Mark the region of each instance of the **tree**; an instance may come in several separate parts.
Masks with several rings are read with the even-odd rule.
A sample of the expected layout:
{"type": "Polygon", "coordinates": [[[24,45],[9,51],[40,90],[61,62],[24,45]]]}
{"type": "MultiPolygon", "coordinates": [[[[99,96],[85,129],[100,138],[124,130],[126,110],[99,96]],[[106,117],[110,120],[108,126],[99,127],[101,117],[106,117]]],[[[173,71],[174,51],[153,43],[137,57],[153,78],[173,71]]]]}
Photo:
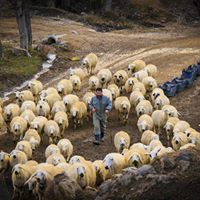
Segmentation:
{"type": "Polygon", "coordinates": [[[27,0],[9,0],[12,5],[14,10],[15,10],[16,14],[16,18],[18,26],[20,38],[20,47],[24,49],[28,50],[31,48],[32,44],[32,35],[31,20],[29,6],[29,1],[27,0]]]}
{"type": "Polygon", "coordinates": [[[105,0],[104,7],[104,11],[106,12],[110,12],[112,7],[112,0],[105,0]]]}

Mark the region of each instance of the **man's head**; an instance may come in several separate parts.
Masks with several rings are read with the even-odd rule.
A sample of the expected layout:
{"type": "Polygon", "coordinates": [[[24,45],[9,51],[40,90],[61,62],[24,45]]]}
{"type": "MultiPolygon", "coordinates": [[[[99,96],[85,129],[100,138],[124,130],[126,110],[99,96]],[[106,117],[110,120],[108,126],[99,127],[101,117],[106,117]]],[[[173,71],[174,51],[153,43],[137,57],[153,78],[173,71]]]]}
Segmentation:
{"type": "Polygon", "coordinates": [[[96,91],[96,96],[102,96],[103,94],[102,88],[97,88],[96,91]]]}

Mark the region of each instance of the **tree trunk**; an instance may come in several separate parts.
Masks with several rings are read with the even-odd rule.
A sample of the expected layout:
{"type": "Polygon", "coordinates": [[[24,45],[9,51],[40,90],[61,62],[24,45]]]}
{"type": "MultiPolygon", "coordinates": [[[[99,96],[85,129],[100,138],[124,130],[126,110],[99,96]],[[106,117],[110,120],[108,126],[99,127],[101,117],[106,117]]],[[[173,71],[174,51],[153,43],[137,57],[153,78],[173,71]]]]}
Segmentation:
{"type": "Polygon", "coordinates": [[[29,50],[32,46],[32,35],[31,20],[30,11],[28,5],[25,10],[25,17],[27,30],[28,38],[28,44],[29,50]]]}
{"type": "Polygon", "coordinates": [[[1,40],[0,41],[0,60],[3,59],[3,46],[1,40]]]}
{"type": "Polygon", "coordinates": [[[104,11],[106,12],[110,12],[112,7],[112,0],[105,0],[104,11]]]}

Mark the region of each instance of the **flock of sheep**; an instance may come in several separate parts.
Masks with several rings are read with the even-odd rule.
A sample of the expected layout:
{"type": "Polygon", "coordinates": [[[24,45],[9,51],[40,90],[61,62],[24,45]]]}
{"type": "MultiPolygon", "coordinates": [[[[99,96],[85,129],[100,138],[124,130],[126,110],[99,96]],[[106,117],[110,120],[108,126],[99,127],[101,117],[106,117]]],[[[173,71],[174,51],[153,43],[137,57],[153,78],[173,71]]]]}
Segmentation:
{"type": "Polygon", "coordinates": [[[27,90],[16,92],[16,102],[0,107],[0,126],[6,125],[9,134],[13,134],[13,140],[16,144],[16,148],[9,153],[0,151],[0,172],[4,173],[8,168],[12,168],[12,179],[14,191],[13,197],[22,197],[24,188],[28,188],[36,198],[43,199],[48,183],[53,180],[55,175],[65,172],[70,178],[75,180],[83,189],[87,187],[95,187],[99,185],[104,181],[110,178],[115,174],[121,173],[124,168],[131,167],[139,167],[145,164],[151,163],[156,157],[160,157],[161,155],[190,147],[194,147],[200,143],[200,133],[190,127],[190,124],[185,121],[179,119],[179,114],[175,107],[170,105],[170,101],[165,95],[162,89],[158,88],[155,78],[157,74],[157,66],[150,64],[146,65],[144,61],[140,60],[136,60],[128,65],[127,73],[125,70],[120,70],[113,74],[109,69],[101,69],[96,76],[92,75],[98,62],[98,57],[92,53],[83,58],[82,66],[87,69],[88,75],[91,75],[88,82],[90,91],[86,92],[81,100],[76,94],[82,89],[82,82],[87,76],[83,68],[69,69],[70,78],[59,81],[56,87],[50,87],[44,90],[43,85],[40,81],[36,80],[29,82],[27,90]],[[117,152],[107,154],[103,160],[97,160],[92,162],[79,155],[72,156],[73,152],[73,146],[69,139],[64,138],[64,132],[70,123],[75,128],[83,125],[85,120],[91,120],[91,113],[89,109],[89,105],[91,98],[95,95],[94,90],[98,87],[102,87],[104,95],[107,95],[113,103],[113,107],[119,114],[119,118],[122,123],[126,124],[129,117],[130,109],[134,110],[138,118],[137,124],[141,137],[141,142],[135,143],[130,146],[130,135],[122,130],[114,135],[114,144],[117,152]],[[32,154],[38,146],[43,144],[44,137],[48,138],[49,144],[45,151],[46,163],[38,163],[32,159],[32,154]],[[159,134],[162,134],[162,129],[165,129],[168,147],[164,146],[159,139],[159,134]],[[171,141],[172,147],[169,147],[171,141]]]}

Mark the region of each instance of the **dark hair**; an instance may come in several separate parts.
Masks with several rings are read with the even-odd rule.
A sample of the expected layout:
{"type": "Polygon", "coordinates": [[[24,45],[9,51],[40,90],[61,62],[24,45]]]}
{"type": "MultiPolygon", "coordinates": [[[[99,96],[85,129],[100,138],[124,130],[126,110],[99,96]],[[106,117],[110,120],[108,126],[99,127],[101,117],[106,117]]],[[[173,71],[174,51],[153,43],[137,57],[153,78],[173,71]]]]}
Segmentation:
{"type": "Polygon", "coordinates": [[[96,91],[98,91],[102,92],[102,88],[96,88],[96,91]]]}

